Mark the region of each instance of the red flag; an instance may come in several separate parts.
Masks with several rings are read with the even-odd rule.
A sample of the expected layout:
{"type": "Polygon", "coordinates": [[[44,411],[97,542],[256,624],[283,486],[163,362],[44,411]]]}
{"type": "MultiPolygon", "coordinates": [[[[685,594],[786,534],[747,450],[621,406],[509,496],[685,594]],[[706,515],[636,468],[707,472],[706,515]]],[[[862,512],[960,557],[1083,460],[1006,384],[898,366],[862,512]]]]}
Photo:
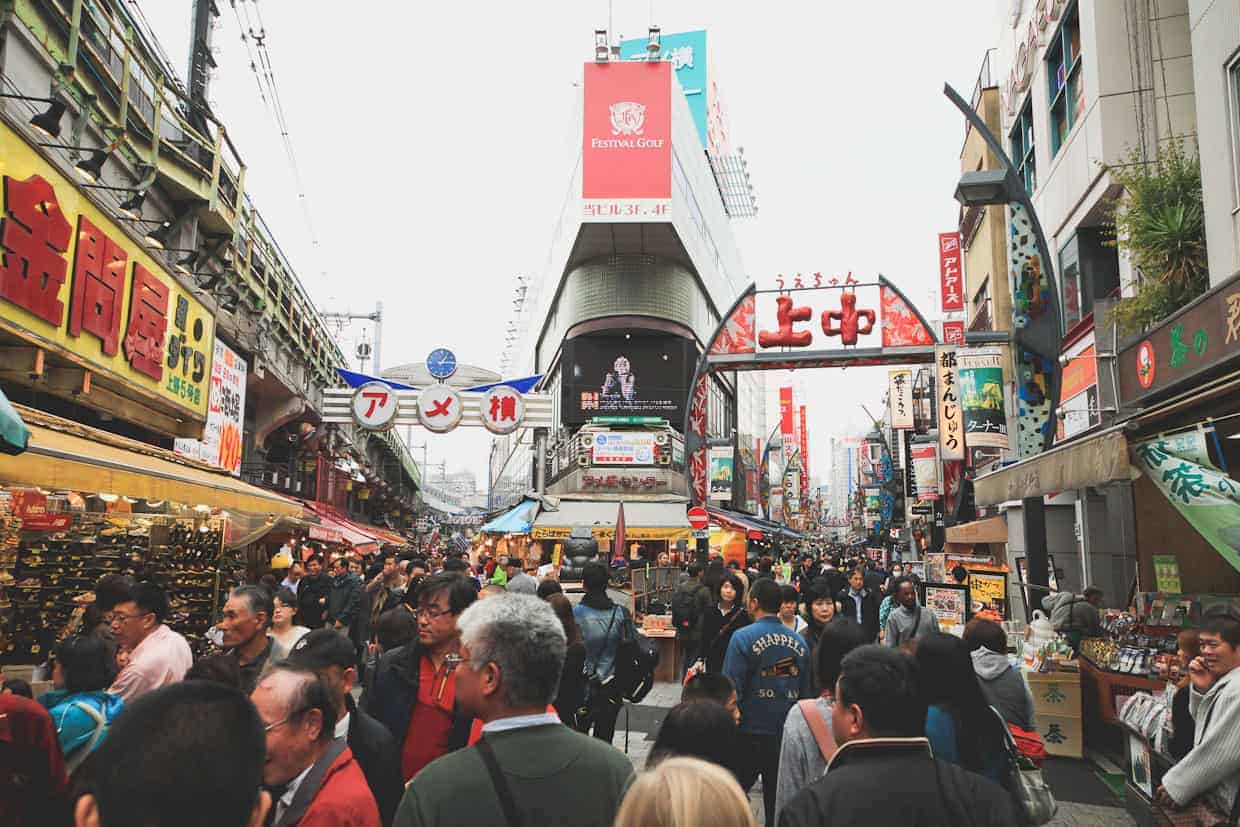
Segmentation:
{"type": "Polygon", "coordinates": [[[623,502],[620,501],[616,523],[614,554],[615,557],[627,556],[625,549],[625,534],[626,534],[623,502]]]}

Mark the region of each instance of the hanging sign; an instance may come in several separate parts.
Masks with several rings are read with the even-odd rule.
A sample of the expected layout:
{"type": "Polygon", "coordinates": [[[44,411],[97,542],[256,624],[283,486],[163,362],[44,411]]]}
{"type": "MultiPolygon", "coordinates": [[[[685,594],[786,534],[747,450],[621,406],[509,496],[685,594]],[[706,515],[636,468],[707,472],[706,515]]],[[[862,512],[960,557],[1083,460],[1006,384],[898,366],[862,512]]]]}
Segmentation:
{"type": "Polygon", "coordinates": [[[940,347],[936,349],[938,410],[940,445],[940,457],[945,460],[961,460],[964,456],[964,433],[956,373],[957,363],[957,349],[940,347]]]}
{"type": "Polygon", "coordinates": [[[382,382],[372,381],[361,385],[353,392],[351,410],[354,422],[361,427],[370,430],[381,431],[390,429],[394,424],[398,408],[397,396],[389,386],[382,382]]]}
{"type": "Polygon", "coordinates": [[[943,342],[948,345],[963,346],[965,343],[965,325],[964,321],[955,320],[957,321],[946,320],[942,322],[943,328],[943,342]]]}
{"type": "Polygon", "coordinates": [[[710,451],[710,499],[721,501],[730,500],[732,496],[733,474],[733,449],[729,447],[712,447],[710,451]]]}
{"type": "Polygon", "coordinates": [[[418,396],[418,408],[417,413],[420,424],[434,433],[446,433],[457,427],[463,417],[463,404],[460,396],[456,390],[445,385],[435,384],[423,389],[418,396]]]}
{"type": "Polygon", "coordinates": [[[497,385],[483,394],[479,406],[480,415],[485,428],[495,434],[504,435],[514,432],[521,425],[525,412],[525,404],[523,395],[513,388],[505,385],[497,385]]]}
{"type": "Polygon", "coordinates": [[[236,475],[240,475],[244,410],[247,380],[247,362],[220,340],[215,339],[208,404],[207,420],[202,440],[188,439],[174,439],[174,449],[176,453],[219,467],[236,475]]]}
{"type": "Polygon", "coordinates": [[[964,310],[961,246],[960,232],[939,233],[939,246],[941,309],[946,313],[964,310]]]}
{"type": "Polygon", "coordinates": [[[891,427],[896,430],[905,429],[912,429],[914,425],[914,411],[912,397],[912,370],[891,370],[889,374],[889,387],[888,402],[891,419],[891,427]]]}
{"type": "Polygon", "coordinates": [[[957,370],[960,392],[961,409],[966,442],[971,448],[983,447],[1010,448],[1005,411],[1002,360],[1002,351],[996,348],[982,349],[962,349],[957,352],[957,370]]]}
{"type": "Polygon", "coordinates": [[[913,469],[918,501],[920,502],[936,500],[940,498],[939,488],[938,459],[938,446],[931,444],[926,445],[914,445],[911,450],[913,469]]]}

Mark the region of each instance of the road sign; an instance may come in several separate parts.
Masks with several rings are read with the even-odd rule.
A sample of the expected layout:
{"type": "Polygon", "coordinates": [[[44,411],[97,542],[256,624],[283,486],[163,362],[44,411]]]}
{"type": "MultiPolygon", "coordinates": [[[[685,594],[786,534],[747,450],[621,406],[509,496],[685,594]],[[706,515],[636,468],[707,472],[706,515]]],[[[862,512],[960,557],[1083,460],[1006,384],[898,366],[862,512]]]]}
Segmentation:
{"type": "Polygon", "coordinates": [[[709,522],[709,515],[705,508],[701,507],[692,507],[687,512],[687,518],[692,528],[697,531],[701,531],[707,529],[709,522]]]}

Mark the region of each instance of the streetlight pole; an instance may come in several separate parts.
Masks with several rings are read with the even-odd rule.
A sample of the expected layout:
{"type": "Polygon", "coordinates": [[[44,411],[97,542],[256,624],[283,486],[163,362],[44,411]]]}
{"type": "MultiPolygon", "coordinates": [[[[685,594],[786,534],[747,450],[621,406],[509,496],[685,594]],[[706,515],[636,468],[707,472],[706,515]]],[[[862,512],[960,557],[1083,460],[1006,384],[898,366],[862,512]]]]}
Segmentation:
{"type": "MultiPolygon", "coordinates": [[[[949,84],[944,85],[944,95],[956,106],[998,159],[1002,169],[965,172],[958,185],[954,196],[963,207],[1006,205],[1010,211],[1008,248],[1009,268],[1014,275],[1015,348],[1017,357],[1019,446],[1022,459],[1052,448],[1055,436],[1055,409],[1062,379],[1058,358],[1062,340],[1059,300],[1053,262],[1039,219],[1018,170],[980,116],[949,84]]],[[[1039,495],[1022,499],[1022,521],[1030,584],[1048,586],[1047,537],[1043,496],[1039,495]]]]}

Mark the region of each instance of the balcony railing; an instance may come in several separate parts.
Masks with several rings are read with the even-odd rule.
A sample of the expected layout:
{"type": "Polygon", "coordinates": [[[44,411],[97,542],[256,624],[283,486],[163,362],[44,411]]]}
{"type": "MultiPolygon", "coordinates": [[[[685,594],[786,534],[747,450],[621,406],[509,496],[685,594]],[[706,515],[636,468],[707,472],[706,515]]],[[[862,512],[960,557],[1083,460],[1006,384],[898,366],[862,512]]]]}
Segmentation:
{"type": "Polygon", "coordinates": [[[973,304],[969,327],[969,331],[988,331],[993,330],[992,299],[988,295],[982,302],[973,304]]]}

